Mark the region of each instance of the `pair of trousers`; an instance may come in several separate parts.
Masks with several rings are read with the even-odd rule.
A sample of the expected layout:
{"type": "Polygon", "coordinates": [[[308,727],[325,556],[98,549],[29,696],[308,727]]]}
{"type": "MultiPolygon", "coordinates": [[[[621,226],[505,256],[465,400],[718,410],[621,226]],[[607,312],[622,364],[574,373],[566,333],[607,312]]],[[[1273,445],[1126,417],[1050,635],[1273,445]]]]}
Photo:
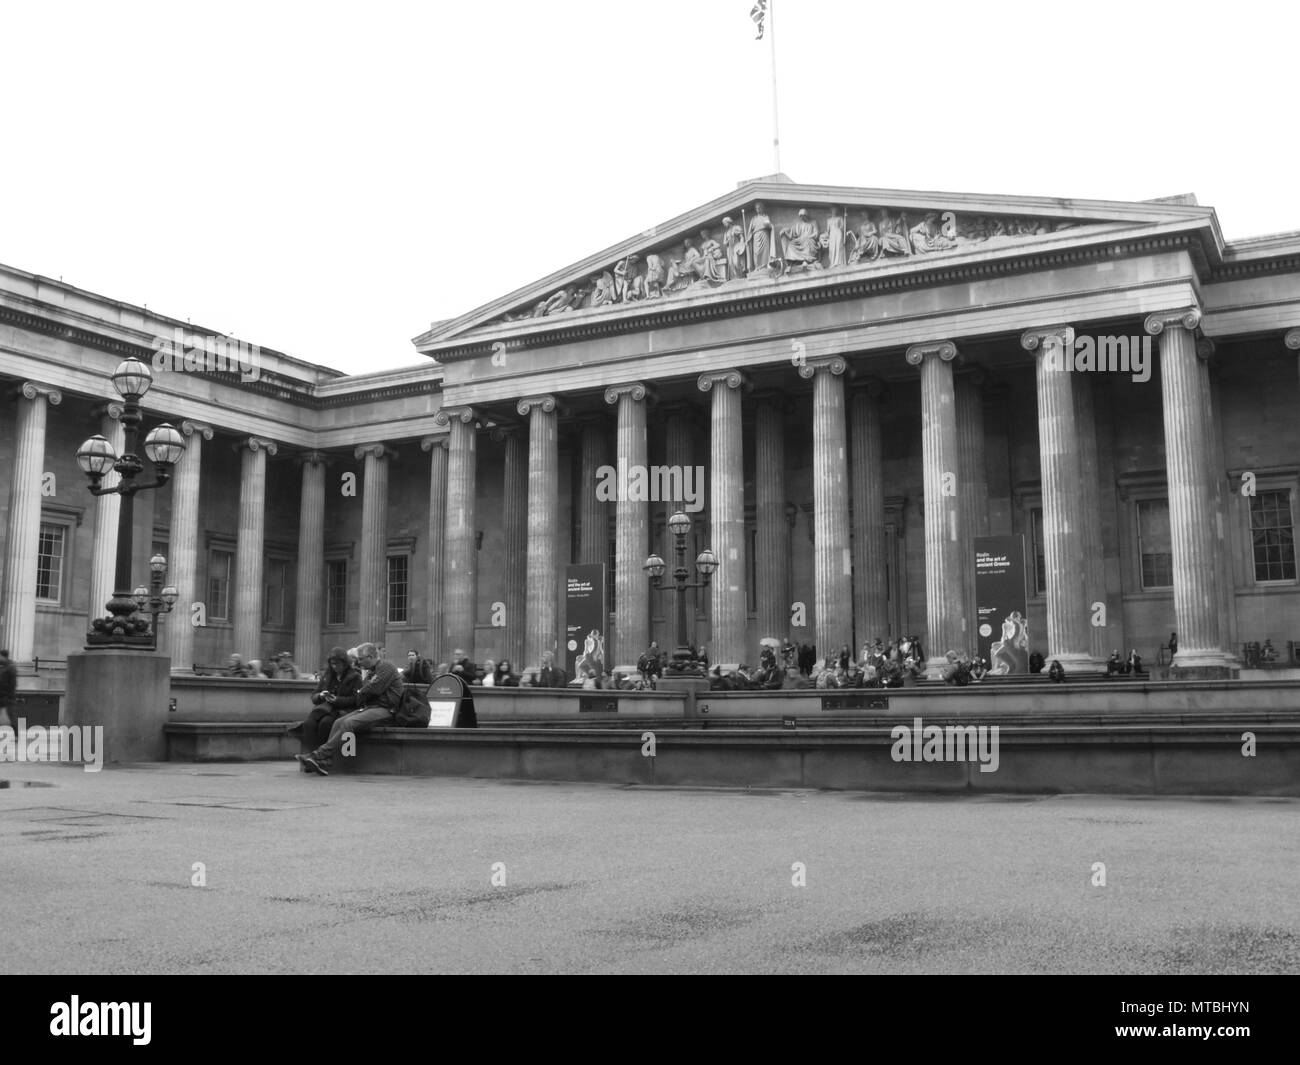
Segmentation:
{"type": "Polygon", "coordinates": [[[328,739],[313,752],[312,756],[319,760],[332,761],[344,742],[347,733],[360,734],[378,725],[392,721],[392,711],[382,706],[372,706],[347,713],[334,722],[328,739]]]}
{"type": "Polygon", "coordinates": [[[313,708],[303,723],[301,735],[302,751],[310,754],[327,739],[336,720],[345,715],[347,711],[335,710],[326,703],[321,703],[313,708]]]}

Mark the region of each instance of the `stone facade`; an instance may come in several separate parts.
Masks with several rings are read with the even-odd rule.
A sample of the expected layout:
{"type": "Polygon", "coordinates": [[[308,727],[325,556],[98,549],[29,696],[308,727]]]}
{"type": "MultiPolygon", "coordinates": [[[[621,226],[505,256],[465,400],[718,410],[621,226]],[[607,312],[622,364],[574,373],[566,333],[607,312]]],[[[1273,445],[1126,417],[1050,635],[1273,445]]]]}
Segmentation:
{"type": "Polygon", "coordinates": [[[177,669],[288,650],[314,669],[329,646],[371,639],[445,661],[454,647],[528,667],[563,641],[563,574],[567,562],[606,561],[612,598],[607,663],[632,664],[647,639],[674,644],[671,598],[647,591],[643,552],[674,561],[665,519],[686,499],[593,499],[599,469],[613,464],[698,466],[690,557],[708,545],[719,553],[720,571],[692,606],[693,637],[719,662],[754,661],[764,635],[827,646],[915,633],[935,662],[949,648],[975,650],[969,539],[984,534],[1025,536],[1030,648],[1090,669],[1112,648],[1135,648],[1150,662],[1175,629],[1186,668],[1231,670],[1244,642],[1300,642],[1300,593],[1292,541],[1300,482],[1300,236],[1224,243],[1212,211],[1185,200],[1140,204],[896,193],[757,182],[415,338],[428,366],[348,377],[268,350],[251,349],[257,367],[156,362],[161,337],[177,345],[204,330],[12,268],[0,267],[0,552],[5,561],[0,639],[20,659],[61,659],[80,648],[114,530],[73,461],[78,444],[111,422],[109,374],[129,354],[160,366],[144,403],[146,429],[164,419],[185,428],[198,468],[136,498],[133,572],[141,583],[157,543],[194,589],[167,620],[161,645],[177,669]],[[1109,373],[1087,368],[1121,348],[1132,358],[1109,373]],[[749,224],[758,216],[772,221],[765,238],[749,224]]]}

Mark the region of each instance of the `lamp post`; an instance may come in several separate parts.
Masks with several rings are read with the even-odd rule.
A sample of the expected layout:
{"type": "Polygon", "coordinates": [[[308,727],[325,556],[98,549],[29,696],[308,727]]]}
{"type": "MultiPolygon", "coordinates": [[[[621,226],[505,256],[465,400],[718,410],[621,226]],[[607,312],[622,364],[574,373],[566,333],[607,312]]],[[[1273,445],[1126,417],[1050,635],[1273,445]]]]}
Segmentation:
{"type": "Polygon", "coordinates": [[[677,646],[664,676],[672,677],[702,677],[704,672],[703,664],[694,654],[688,642],[687,629],[686,589],[708,588],[711,576],[718,569],[718,560],[710,548],[704,548],[695,561],[695,567],[703,579],[697,582],[688,582],[690,572],[686,564],[686,539],[692,524],[686,512],[678,511],[669,518],[668,525],[674,536],[676,561],[672,576],[674,584],[668,588],[661,585],[667,566],[663,559],[653,554],[646,559],[643,568],[649,576],[655,591],[672,591],[676,593],[677,646]]]}
{"type": "Polygon", "coordinates": [[[137,589],[140,599],[130,591],[133,527],[133,498],[137,492],[161,487],[168,482],[172,468],[185,452],[185,440],[172,425],[164,423],[146,434],[143,450],[156,467],[156,480],[147,483],[137,480],[144,467],[136,451],[142,415],[140,401],[152,385],[152,376],[146,363],[131,357],[120,364],[110,379],[125,404],[121,418],[125,434],[123,455],[117,457],[111,443],[101,435],[92,436],[77,449],[76,458],[79,466],[89,478],[92,495],[121,495],[113,598],[107,603],[108,616],[96,619],[87,635],[87,647],[108,647],[156,649],[156,633],[141,612],[156,616],[169,610],[176,597],[176,589],[160,586],[167,562],[160,554],[151,559],[151,582],[158,589],[155,597],[142,587],[137,589]],[[120,475],[119,483],[110,489],[102,486],[103,477],[112,470],[120,475]],[[147,610],[157,599],[159,609],[147,610]]]}
{"type": "Polygon", "coordinates": [[[156,651],[159,620],[159,615],[171,612],[178,595],[177,589],[173,586],[162,586],[167,569],[167,560],[161,553],[155,553],[150,560],[150,587],[138,586],[135,590],[133,598],[139,612],[150,615],[154,619],[152,624],[153,640],[151,648],[156,651]]]}

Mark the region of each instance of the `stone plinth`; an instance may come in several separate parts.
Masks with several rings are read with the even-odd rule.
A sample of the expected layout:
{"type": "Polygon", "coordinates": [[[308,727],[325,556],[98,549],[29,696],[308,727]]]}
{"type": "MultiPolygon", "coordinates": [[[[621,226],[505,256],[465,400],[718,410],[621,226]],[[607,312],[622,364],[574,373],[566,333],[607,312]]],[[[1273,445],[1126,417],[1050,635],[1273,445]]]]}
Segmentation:
{"type": "Polygon", "coordinates": [[[170,656],[159,652],[123,650],[107,648],[70,653],[67,660],[67,692],[60,717],[60,725],[103,726],[103,759],[106,764],[164,760],[168,754],[164,727],[167,723],[170,688],[170,656]]]}

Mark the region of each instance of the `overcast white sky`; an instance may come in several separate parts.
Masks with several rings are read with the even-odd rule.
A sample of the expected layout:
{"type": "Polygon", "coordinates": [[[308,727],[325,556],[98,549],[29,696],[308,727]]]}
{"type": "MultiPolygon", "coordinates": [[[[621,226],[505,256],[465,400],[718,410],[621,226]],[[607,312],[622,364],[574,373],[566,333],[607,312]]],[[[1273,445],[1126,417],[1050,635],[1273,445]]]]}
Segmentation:
{"type": "MultiPolygon", "coordinates": [[[[604,0],[311,3],[0,2],[0,85],[6,105],[0,152],[0,261],[352,373],[418,363],[411,336],[772,171],[769,48],[755,39],[750,0],[604,0]]],[[[1216,208],[1227,239],[1300,229],[1295,190],[1296,8],[1278,3],[962,3],[775,0],[782,171],[802,183],[1132,200],[1189,192],[1216,208]]]]}

